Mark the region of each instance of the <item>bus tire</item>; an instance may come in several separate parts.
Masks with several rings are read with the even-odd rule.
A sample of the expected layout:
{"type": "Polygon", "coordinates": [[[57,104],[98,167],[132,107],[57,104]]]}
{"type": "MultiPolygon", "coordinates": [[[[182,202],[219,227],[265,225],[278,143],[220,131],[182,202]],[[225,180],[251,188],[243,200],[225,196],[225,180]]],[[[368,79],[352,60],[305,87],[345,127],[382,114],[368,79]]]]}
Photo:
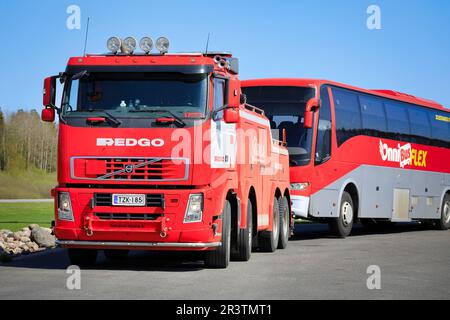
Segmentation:
{"type": "Polygon", "coordinates": [[[266,252],[275,252],[278,246],[280,228],[279,227],[280,218],[279,217],[279,204],[277,199],[275,196],[273,204],[273,214],[272,231],[265,231],[261,232],[259,239],[259,247],[261,251],[266,252]]]}
{"type": "Polygon", "coordinates": [[[231,206],[230,202],[226,199],[222,215],[222,219],[221,246],[206,253],[205,263],[206,267],[213,268],[227,268],[229,264],[230,259],[231,247],[231,206]]]}
{"type": "Polygon", "coordinates": [[[280,200],[279,205],[280,227],[280,231],[278,245],[278,249],[285,249],[287,246],[290,235],[290,210],[287,198],[283,196],[280,200]]]}
{"type": "Polygon", "coordinates": [[[98,250],[92,249],[79,249],[69,248],[68,251],[68,256],[71,264],[74,265],[81,267],[86,267],[94,265],[96,263],[98,252],[98,250]]]}
{"type": "Polygon", "coordinates": [[[448,230],[450,226],[450,195],[447,193],[444,197],[441,207],[441,217],[440,219],[436,221],[435,225],[438,230],[448,230]]]}
{"type": "Polygon", "coordinates": [[[250,259],[252,250],[253,226],[253,207],[252,203],[249,198],[248,202],[246,214],[247,214],[247,228],[240,230],[238,239],[238,243],[236,244],[237,248],[235,252],[232,252],[232,257],[231,255],[232,260],[239,261],[247,261],[250,259]]]}
{"type": "Polygon", "coordinates": [[[342,193],[341,204],[339,215],[339,218],[331,219],[329,224],[331,232],[336,236],[340,238],[344,238],[350,235],[352,229],[355,216],[355,213],[353,201],[349,193],[345,191],[342,193]]]}
{"type": "Polygon", "coordinates": [[[109,249],[111,250],[104,250],[104,254],[106,258],[113,261],[117,261],[126,260],[127,256],[128,258],[129,250],[115,250],[109,249]]]}

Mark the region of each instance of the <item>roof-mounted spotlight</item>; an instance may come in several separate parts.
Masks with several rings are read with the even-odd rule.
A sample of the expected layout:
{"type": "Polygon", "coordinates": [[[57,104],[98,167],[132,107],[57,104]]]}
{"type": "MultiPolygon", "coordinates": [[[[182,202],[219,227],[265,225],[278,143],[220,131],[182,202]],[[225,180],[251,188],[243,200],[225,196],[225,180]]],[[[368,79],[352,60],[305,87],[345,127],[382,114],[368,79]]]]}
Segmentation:
{"type": "Polygon", "coordinates": [[[153,40],[149,37],[144,37],[140,40],[140,44],[139,44],[142,51],[143,51],[147,54],[149,54],[151,51],[153,47],[153,40]]]}
{"type": "Polygon", "coordinates": [[[131,54],[135,51],[137,43],[136,39],[133,37],[128,37],[124,39],[122,43],[121,51],[126,54],[131,54]]]}
{"type": "Polygon", "coordinates": [[[167,53],[169,48],[170,44],[169,40],[165,37],[159,37],[156,42],[156,47],[161,54],[163,54],[167,53]]]}
{"type": "Polygon", "coordinates": [[[120,38],[116,37],[110,37],[107,41],[107,48],[111,53],[116,54],[121,48],[122,42],[120,38]]]}

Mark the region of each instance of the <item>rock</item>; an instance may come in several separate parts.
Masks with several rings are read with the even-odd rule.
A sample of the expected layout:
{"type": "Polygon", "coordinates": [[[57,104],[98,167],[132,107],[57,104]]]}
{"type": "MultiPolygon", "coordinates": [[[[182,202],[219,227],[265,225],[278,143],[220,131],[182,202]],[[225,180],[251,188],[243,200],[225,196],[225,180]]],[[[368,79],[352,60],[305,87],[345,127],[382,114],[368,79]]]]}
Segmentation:
{"type": "Polygon", "coordinates": [[[22,236],[21,232],[15,232],[13,235],[14,240],[19,241],[20,241],[20,239],[22,236]]]}
{"type": "Polygon", "coordinates": [[[26,237],[30,238],[31,236],[31,230],[28,228],[23,228],[21,234],[22,232],[22,237],[26,237]],[[27,230],[24,230],[25,229],[27,230]]]}
{"type": "Polygon", "coordinates": [[[24,250],[19,247],[16,248],[12,250],[12,254],[17,255],[21,254],[23,251],[24,250]]]}
{"type": "Polygon", "coordinates": [[[28,237],[22,236],[20,239],[20,241],[26,243],[31,241],[32,240],[28,237]]]}
{"type": "Polygon", "coordinates": [[[8,233],[6,235],[7,238],[11,238],[14,239],[14,233],[12,232],[8,233]]]}
{"type": "Polygon", "coordinates": [[[2,229],[0,232],[2,234],[7,235],[11,233],[12,233],[12,231],[7,229],[2,229]]]}
{"type": "Polygon", "coordinates": [[[16,242],[10,242],[8,243],[7,244],[6,249],[9,250],[13,250],[18,247],[17,246],[16,242]]]}
{"type": "Polygon", "coordinates": [[[6,239],[6,243],[13,243],[15,241],[14,238],[7,237],[9,238],[6,239]]]}
{"type": "Polygon", "coordinates": [[[28,227],[31,231],[36,228],[40,228],[41,227],[37,224],[30,224],[32,225],[28,225],[30,226],[28,227]]]}
{"type": "Polygon", "coordinates": [[[44,229],[40,227],[36,227],[32,229],[31,236],[31,240],[32,240],[37,243],[40,247],[48,248],[55,247],[55,238],[49,231],[44,229]]]}
{"type": "Polygon", "coordinates": [[[24,232],[31,231],[29,227],[24,227],[23,229],[22,227],[22,232],[24,232]]]}

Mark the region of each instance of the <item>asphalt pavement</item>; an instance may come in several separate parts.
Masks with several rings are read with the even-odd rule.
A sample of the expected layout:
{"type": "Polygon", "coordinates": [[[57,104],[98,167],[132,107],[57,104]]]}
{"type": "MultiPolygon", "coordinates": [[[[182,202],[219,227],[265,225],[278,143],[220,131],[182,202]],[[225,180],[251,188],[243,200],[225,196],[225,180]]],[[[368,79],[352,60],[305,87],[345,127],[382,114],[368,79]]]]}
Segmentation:
{"type": "Polygon", "coordinates": [[[369,230],[358,225],[348,239],[338,239],[330,236],[326,225],[300,225],[296,227],[296,234],[286,249],[271,253],[253,253],[250,262],[232,262],[227,270],[205,269],[199,255],[174,253],[132,252],[125,262],[111,262],[106,260],[102,253],[95,267],[81,270],[80,282],[81,288],[77,289],[66,270],[69,265],[66,249],[58,249],[17,258],[13,262],[0,264],[0,299],[240,299],[450,299],[450,231],[440,231],[428,230],[417,224],[403,224],[398,226],[381,230],[369,230]]]}

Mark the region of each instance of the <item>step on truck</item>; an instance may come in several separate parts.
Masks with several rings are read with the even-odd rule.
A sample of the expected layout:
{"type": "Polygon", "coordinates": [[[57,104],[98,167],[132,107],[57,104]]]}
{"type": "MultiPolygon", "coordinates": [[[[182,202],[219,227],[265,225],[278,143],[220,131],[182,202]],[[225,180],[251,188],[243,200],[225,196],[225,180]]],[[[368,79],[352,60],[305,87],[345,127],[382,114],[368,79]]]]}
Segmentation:
{"type": "Polygon", "coordinates": [[[54,231],[59,245],[66,248],[72,264],[81,266],[95,263],[99,249],[103,250],[107,259],[125,259],[130,250],[203,251],[206,267],[226,268],[231,260],[248,261],[254,249],[271,252],[285,248],[293,225],[290,205],[288,152],[284,142],[273,139],[269,121],[262,110],[247,104],[238,80],[238,59],[227,53],[168,53],[169,40],[161,36],[155,43],[158,53],[152,53],[153,41],[146,37],[139,42],[142,52],[136,53],[137,41],[131,37],[124,39],[113,37],[107,41],[108,54],[71,57],[64,72],[45,79],[44,86],[42,120],[51,122],[59,118],[58,163],[58,185],[51,191],[55,201],[54,231]],[[57,81],[63,86],[61,105],[55,106],[57,81]]]}

